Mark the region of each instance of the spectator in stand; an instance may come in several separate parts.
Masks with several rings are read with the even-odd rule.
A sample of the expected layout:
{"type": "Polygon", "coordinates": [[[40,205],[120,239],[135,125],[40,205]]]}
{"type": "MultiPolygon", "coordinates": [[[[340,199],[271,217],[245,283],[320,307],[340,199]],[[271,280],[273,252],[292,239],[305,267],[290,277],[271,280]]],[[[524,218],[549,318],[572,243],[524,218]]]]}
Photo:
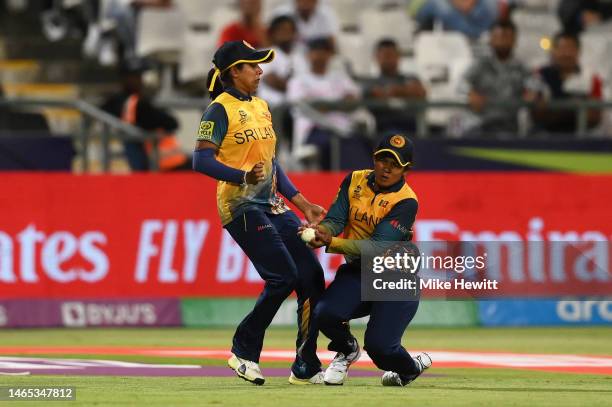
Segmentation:
{"type": "Polygon", "coordinates": [[[330,8],[322,4],[317,0],[294,0],[292,4],[284,5],[275,10],[274,15],[292,15],[295,19],[297,25],[298,35],[298,41],[305,51],[307,42],[313,39],[326,38],[330,40],[334,46],[335,40],[339,32],[339,24],[338,19],[334,11],[330,8]]]}
{"type": "Polygon", "coordinates": [[[561,21],[566,32],[579,32],[602,23],[612,18],[612,0],[584,0],[580,1],[572,0],[561,0],[558,9],[558,14],[561,21]]]}
{"type": "MultiPolygon", "coordinates": [[[[159,145],[160,161],[160,169],[164,170],[183,169],[191,169],[191,164],[175,142],[176,138],[171,134],[178,129],[178,122],[173,116],[164,110],[155,106],[144,93],[142,74],[150,68],[146,61],[135,59],[124,62],[121,69],[122,90],[118,93],[110,96],[103,104],[101,108],[105,111],[119,118],[128,123],[147,131],[163,131],[167,136],[160,139],[159,145]]],[[[138,141],[125,141],[124,146],[126,157],[132,171],[145,171],[149,169],[149,143],[138,141]]]]}
{"type": "Polygon", "coordinates": [[[275,58],[266,66],[258,90],[258,96],[267,101],[272,114],[274,128],[281,141],[287,142],[279,146],[278,155],[282,156],[291,149],[293,121],[292,117],[286,105],[286,94],[288,81],[293,74],[296,66],[305,64],[303,57],[297,55],[295,51],[295,45],[297,37],[297,31],[295,20],[290,15],[282,15],[274,18],[270,23],[268,30],[268,37],[275,52],[275,58]]]}
{"type": "MultiPolygon", "coordinates": [[[[382,100],[393,98],[416,100],[424,100],[426,96],[426,91],[418,77],[414,75],[404,75],[399,71],[400,53],[397,43],[392,39],[381,39],[375,49],[375,55],[380,73],[378,77],[365,81],[364,97],[382,100]]],[[[413,114],[400,114],[395,110],[380,108],[371,109],[376,119],[378,133],[402,133],[415,130],[415,119],[413,114]]]]}
{"type": "Polygon", "coordinates": [[[275,52],[275,57],[267,66],[262,77],[262,82],[259,87],[258,96],[267,101],[270,107],[276,107],[286,101],[286,96],[287,84],[293,73],[295,64],[295,44],[297,37],[297,31],[295,21],[290,15],[281,15],[273,19],[270,24],[268,30],[268,37],[275,52]]]}
{"type": "MultiPolygon", "coordinates": [[[[319,112],[321,119],[314,121],[297,108],[294,112],[294,135],[293,146],[294,156],[299,159],[304,158],[312,151],[317,152],[321,169],[327,170],[331,169],[331,146],[330,139],[335,135],[343,134],[340,145],[343,168],[357,168],[361,165],[369,165],[371,148],[355,130],[357,123],[355,114],[344,111],[331,111],[319,112]]],[[[342,71],[330,69],[330,62],[334,54],[333,43],[327,38],[311,39],[308,44],[309,49],[308,54],[309,70],[298,73],[289,80],[287,91],[287,100],[292,103],[315,101],[335,102],[354,101],[360,98],[360,90],[356,83],[342,71]]]]}
{"type": "Polygon", "coordinates": [[[60,2],[52,0],[41,0],[44,11],[41,13],[42,31],[48,40],[53,41],[59,41],[67,35],[78,37],[83,37],[87,34],[90,27],[98,18],[98,12],[100,8],[100,0],[79,1],[67,2],[60,2]]]}
{"type": "Polygon", "coordinates": [[[502,133],[516,135],[518,129],[517,110],[507,107],[487,106],[489,102],[520,100],[527,97],[530,73],[523,63],[513,57],[513,52],[517,34],[515,25],[509,21],[499,21],[493,26],[490,32],[490,43],[491,55],[479,58],[466,72],[461,91],[468,95],[468,102],[473,112],[479,116],[479,126],[475,129],[469,129],[479,134],[502,133]]]}
{"type": "MultiPolygon", "coordinates": [[[[564,100],[601,100],[603,84],[601,78],[595,74],[582,69],[579,64],[580,42],[576,34],[564,32],[558,34],[554,37],[551,55],[551,64],[539,69],[537,73],[538,85],[538,104],[531,114],[537,129],[542,129],[550,133],[557,133],[574,134],[577,126],[577,117],[575,109],[553,109],[547,108],[547,101],[564,100]]],[[[596,127],[601,119],[601,111],[597,109],[590,109],[587,116],[588,128],[596,127]]]]}
{"type": "Polygon", "coordinates": [[[472,40],[478,39],[480,35],[489,30],[498,18],[499,14],[499,5],[497,0],[426,0],[422,6],[416,9],[415,17],[421,30],[432,30],[439,24],[445,30],[462,32],[472,40]]]}
{"type": "Polygon", "coordinates": [[[217,45],[220,46],[224,43],[230,41],[239,41],[244,40],[251,44],[254,48],[260,48],[267,45],[266,29],[261,20],[261,0],[239,0],[239,7],[241,16],[240,20],[232,23],[223,28],[217,45]]]}

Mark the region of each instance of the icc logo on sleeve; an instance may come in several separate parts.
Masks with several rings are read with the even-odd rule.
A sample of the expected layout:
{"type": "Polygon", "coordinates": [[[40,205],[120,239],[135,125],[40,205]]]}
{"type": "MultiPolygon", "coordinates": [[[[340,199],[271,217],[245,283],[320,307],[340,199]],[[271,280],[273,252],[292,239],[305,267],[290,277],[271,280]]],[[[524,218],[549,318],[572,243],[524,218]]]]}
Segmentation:
{"type": "Polygon", "coordinates": [[[198,140],[211,140],[212,138],[214,126],[215,123],[211,121],[201,121],[200,124],[198,134],[198,140]]]}

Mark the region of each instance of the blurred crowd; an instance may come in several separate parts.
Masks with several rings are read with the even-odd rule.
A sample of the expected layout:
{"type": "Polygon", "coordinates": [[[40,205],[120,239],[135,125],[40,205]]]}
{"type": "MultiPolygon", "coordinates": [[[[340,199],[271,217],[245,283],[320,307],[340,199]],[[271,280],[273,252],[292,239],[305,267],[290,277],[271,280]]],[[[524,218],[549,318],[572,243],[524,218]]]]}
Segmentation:
{"type": "MultiPolygon", "coordinates": [[[[182,12],[188,34],[200,41],[185,45],[182,54],[196,52],[196,79],[205,78],[214,49],[227,40],[244,40],[257,48],[272,47],[277,52],[274,61],[266,66],[258,94],[268,102],[286,143],[289,155],[305,167],[330,168],[332,141],[337,138],[350,157],[359,159],[361,153],[368,154],[370,141],[381,133],[417,131],[421,102],[452,101],[468,104],[469,109],[444,108],[426,110],[426,123],[434,134],[458,137],[515,137],[535,134],[552,135],[576,135],[579,118],[574,107],[555,107],[557,101],[609,99],[609,82],[612,65],[605,56],[612,48],[612,0],[371,0],[238,0],[233,2],[176,0],[117,0],[57,1],[50,1],[42,17],[44,31],[49,39],[59,39],[71,27],[81,31],[84,55],[108,65],[124,66],[136,58],[157,56],[141,51],[142,34],[160,29],[168,30],[175,18],[157,19],[157,26],[145,27],[144,11],[149,10],[171,13],[182,12]],[[197,25],[193,7],[203,7],[215,26],[197,25]],[[313,108],[309,101],[336,103],[336,107],[313,108]]],[[[605,114],[601,109],[589,108],[584,115],[587,130],[607,132],[605,114]]],[[[180,73],[187,59],[179,56],[175,61],[180,73]]],[[[120,117],[122,100],[115,105],[111,112],[120,117]]],[[[144,129],[154,124],[139,123],[144,129]]]]}

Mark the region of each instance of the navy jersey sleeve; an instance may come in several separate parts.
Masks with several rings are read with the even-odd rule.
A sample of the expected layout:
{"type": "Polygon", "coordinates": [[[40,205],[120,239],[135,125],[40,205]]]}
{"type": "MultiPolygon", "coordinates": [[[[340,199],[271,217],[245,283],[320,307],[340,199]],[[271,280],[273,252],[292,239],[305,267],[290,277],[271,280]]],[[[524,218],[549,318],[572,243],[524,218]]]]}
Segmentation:
{"type": "Polygon", "coordinates": [[[299,192],[291,181],[285,173],[282,168],[274,158],[273,163],[276,170],[276,177],[277,191],[286,198],[290,200],[299,193],[299,192]]]}
{"type": "Polygon", "coordinates": [[[415,220],[418,209],[418,202],[414,199],[410,198],[397,202],[391,210],[380,222],[375,228],[371,237],[372,241],[403,241],[408,240],[409,232],[415,220]]]}
{"type": "Polygon", "coordinates": [[[321,223],[321,225],[327,228],[333,236],[339,235],[344,229],[348,220],[349,208],[349,202],[348,193],[353,174],[351,171],[344,179],[339,189],[335,199],[330,208],[325,218],[321,223]]]}
{"type": "Polygon", "coordinates": [[[220,146],[228,130],[228,117],[225,108],[220,103],[211,103],[203,115],[199,126],[197,138],[198,141],[208,141],[220,146]]]}

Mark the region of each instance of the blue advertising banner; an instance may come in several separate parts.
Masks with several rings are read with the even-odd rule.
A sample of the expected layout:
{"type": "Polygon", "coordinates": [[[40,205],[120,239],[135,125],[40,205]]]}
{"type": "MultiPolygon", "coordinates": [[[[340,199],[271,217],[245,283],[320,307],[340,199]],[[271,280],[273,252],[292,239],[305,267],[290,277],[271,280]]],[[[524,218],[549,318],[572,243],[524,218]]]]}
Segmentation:
{"type": "Polygon", "coordinates": [[[484,326],[515,326],[560,325],[612,325],[612,298],[585,299],[567,298],[559,299],[532,299],[490,300],[478,302],[478,307],[480,323],[484,326]]]}

